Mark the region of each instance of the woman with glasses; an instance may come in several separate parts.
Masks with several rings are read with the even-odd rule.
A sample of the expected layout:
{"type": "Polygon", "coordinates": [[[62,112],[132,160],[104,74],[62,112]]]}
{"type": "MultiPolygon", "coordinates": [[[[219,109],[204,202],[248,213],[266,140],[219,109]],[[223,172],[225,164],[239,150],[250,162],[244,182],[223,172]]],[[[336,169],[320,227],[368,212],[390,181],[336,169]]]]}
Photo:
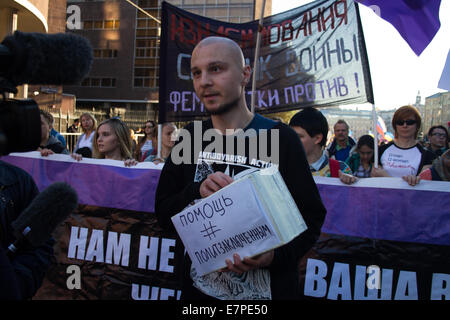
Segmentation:
{"type": "Polygon", "coordinates": [[[417,138],[421,125],[421,117],[417,109],[411,106],[403,106],[396,110],[393,117],[392,124],[395,133],[393,141],[379,148],[379,160],[380,168],[372,168],[372,177],[401,177],[412,186],[416,185],[420,181],[419,174],[425,166],[429,167],[436,156],[431,152],[422,147],[418,142],[417,138]]]}
{"type": "Polygon", "coordinates": [[[154,143],[156,129],[155,126],[155,122],[151,120],[147,120],[149,121],[146,121],[145,126],[143,129],[144,133],[144,136],[139,139],[135,152],[134,157],[136,160],[141,162],[144,161],[144,154],[148,153],[150,151],[155,147],[153,141],[154,143]]]}

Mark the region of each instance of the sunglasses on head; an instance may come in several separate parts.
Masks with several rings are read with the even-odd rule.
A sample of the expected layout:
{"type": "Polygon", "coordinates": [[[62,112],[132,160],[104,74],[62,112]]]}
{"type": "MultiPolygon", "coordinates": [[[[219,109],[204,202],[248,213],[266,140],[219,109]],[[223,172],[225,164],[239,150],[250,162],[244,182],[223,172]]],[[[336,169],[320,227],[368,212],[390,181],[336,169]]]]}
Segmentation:
{"type": "Polygon", "coordinates": [[[406,123],[409,126],[416,124],[416,120],[397,120],[395,125],[402,126],[406,123]]]}

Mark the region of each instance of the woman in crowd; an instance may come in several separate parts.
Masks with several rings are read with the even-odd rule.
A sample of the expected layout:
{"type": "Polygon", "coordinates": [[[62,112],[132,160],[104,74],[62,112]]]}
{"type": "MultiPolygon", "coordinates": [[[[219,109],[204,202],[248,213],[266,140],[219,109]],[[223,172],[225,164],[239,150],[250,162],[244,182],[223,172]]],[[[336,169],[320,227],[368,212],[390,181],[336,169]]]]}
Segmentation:
{"type": "Polygon", "coordinates": [[[73,152],[84,155],[86,158],[91,152],[92,154],[94,134],[97,126],[97,122],[94,116],[87,112],[81,115],[80,118],[81,126],[83,133],[79,138],[73,152]]]}
{"type": "Polygon", "coordinates": [[[371,176],[371,172],[374,160],[374,138],[369,135],[362,135],[359,139],[356,145],[355,153],[351,153],[350,157],[346,161],[352,171],[354,176],[361,178],[366,178],[371,176]]]}
{"type": "Polygon", "coordinates": [[[442,155],[433,161],[432,167],[424,170],[420,173],[420,178],[424,180],[443,181],[450,182],[450,149],[446,149],[448,150],[442,154],[442,155]]]}
{"type": "MultiPolygon", "coordinates": [[[[156,163],[165,162],[170,154],[175,142],[173,138],[173,134],[177,128],[172,122],[167,122],[162,125],[161,150],[161,158],[157,158],[157,145],[155,145],[155,148],[151,151],[144,154],[144,161],[152,161],[156,163]]],[[[155,137],[157,137],[157,133],[155,133],[155,137]]]]}
{"type": "Polygon", "coordinates": [[[396,110],[392,119],[392,123],[395,133],[393,141],[380,147],[379,152],[379,158],[380,168],[372,168],[371,177],[401,177],[412,186],[416,185],[420,181],[419,174],[425,166],[429,166],[436,157],[435,155],[421,146],[417,140],[418,133],[421,126],[421,118],[417,109],[411,106],[403,106],[396,110]]]}
{"type": "Polygon", "coordinates": [[[144,154],[155,147],[153,141],[155,134],[156,129],[154,121],[150,120],[146,121],[145,126],[143,130],[144,132],[144,136],[139,139],[135,152],[135,159],[139,161],[144,161],[144,154]]]}
{"type": "MultiPolygon", "coordinates": [[[[131,149],[132,143],[129,129],[126,124],[119,119],[115,118],[108,119],[100,123],[94,134],[93,143],[93,158],[100,159],[106,159],[124,161],[126,166],[136,165],[138,162],[132,158],[131,149]]],[[[72,157],[78,161],[82,159],[82,156],[78,154],[72,154],[72,157]]]]}

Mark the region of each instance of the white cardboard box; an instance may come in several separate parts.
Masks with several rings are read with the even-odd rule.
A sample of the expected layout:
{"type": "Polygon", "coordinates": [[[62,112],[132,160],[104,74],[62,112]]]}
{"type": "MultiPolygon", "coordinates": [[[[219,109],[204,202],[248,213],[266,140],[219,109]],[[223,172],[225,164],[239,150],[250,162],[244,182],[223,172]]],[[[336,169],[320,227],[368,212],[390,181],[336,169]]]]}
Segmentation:
{"type": "Polygon", "coordinates": [[[287,243],[307,229],[306,225],[278,170],[271,167],[245,176],[195,204],[186,208],[181,212],[171,218],[199,275],[203,275],[226,267],[225,258],[233,261],[232,257],[234,253],[238,253],[241,258],[255,256],[287,243]]]}

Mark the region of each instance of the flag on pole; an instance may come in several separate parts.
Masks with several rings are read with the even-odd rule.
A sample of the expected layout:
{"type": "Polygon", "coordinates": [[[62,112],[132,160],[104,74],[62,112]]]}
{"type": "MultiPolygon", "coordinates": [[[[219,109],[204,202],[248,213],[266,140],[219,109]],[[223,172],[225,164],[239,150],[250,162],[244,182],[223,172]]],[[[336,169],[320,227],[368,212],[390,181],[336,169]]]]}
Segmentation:
{"type": "Polygon", "coordinates": [[[376,125],[377,131],[379,135],[382,139],[382,140],[386,140],[385,136],[385,132],[387,131],[385,123],[383,119],[379,116],[378,115],[377,127],[376,125]]]}
{"type": "Polygon", "coordinates": [[[393,1],[379,0],[356,0],[356,1],[373,9],[385,20],[393,25],[415,53],[419,56],[432,40],[440,27],[439,11],[441,0],[397,0],[393,1]]]}
{"type": "Polygon", "coordinates": [[[450,49],[447,58],[438,86],[438,88],[445,90],[450,90],[450,49]]]}

